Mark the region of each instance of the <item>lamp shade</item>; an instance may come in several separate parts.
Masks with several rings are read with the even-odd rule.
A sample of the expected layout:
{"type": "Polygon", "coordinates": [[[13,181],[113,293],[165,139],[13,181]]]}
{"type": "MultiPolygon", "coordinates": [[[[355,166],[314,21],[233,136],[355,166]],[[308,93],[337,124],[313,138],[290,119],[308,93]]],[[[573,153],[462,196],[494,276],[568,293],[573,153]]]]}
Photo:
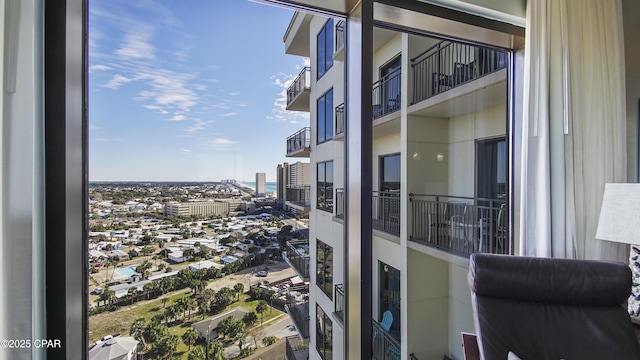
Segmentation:
{"type": "Polygon", "coordinates": [[[607,183],[605,187],[596,235],[597,239],[636,245],[640,245],[640,183],[607,183]]]}

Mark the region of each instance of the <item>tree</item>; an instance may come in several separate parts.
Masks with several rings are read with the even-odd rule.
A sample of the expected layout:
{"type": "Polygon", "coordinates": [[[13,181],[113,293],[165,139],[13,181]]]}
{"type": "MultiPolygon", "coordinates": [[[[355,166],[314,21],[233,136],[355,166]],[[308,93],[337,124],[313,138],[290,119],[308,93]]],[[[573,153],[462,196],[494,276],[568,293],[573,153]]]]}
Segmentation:
{"type": "Polygon", "coordinates": [[[210,311],[210,303],[207,301],[201,301],[198,307],[198,313],[202,315],[202,319],[204,319],[205,315],[210,311]]]}
{"type": "Polygon", "coordinates": [[[195,249],[191,247],[186,249],[183,252],[183,254],[186,260],[187,259],[192,258],[195,252],[195,249]]]}
{"type": "Polygon", "coordinates": [[[239,297],[244,291],[244,285],[241,283],[236,283],[233,288],[237,296],[237,301],[239,301],[239,297]]]}
{"type": "Polygon", "coordinates": [[[243,317],[242,320],[245,324],[247,327],[252,325],[256,323],[258,319],[257,315],[254,311],[246,313],[243,317]]]}
{"type": "Polygon", "coordinates": [[[175,318],[178,312],[175,306],[170,306],[164,309],[165,318],[166,318],[168,322],[172,322],[170,321],[175,318]]]}
{"type": "Polygon", "coordinates": [[[156,285],[152,282],[150,282],[143,285],[143,291],[145,292],[147,300],[149,300],[150,294],[154,289],[156,285]]]}
{"type": "Polygon", "coordinates": [[[208,345],[209,349],[209,359],[212,360],[225,360],[224,348],[222,343],[220,341],[216,340],[211,340],[208,345]]]}
{"type": "Polygon", "coordinates": [[[216,328],[218,334],[222,335],[223,339],[231,332],[231,329],[233,325],[234,319],[232,316],[228,316],[219,322],[217,328],[216,328]]]}
{"type": "Polygon", "coordinates": [[[133,303],[134,299],[138,294],[139,292],[137,288],[138,287],[132,286],[134,287],[129,288],[127,292],[128,297],[129,295],[130,301],[130,305],[133,303]]]}
{"type": "Polygon", "coordinates": [[[224,309],[225,308],[232,303],[233,299],[234,291],[226,287],[224,287],[218,291],[215,295],[216,306],[220,309],[224,309]]]}
{"type": "Polygon", "coordinates": [[[146,246],[142,248],[140,252],[141,252],[142,256],[148,256],[153,253],[154,249],[154,248],[150,246],[146,246]]]}
{"type": "Polygon", "coordinates": [[[266,302],[264,300],[260,300],[257,305],[256,307],[256,311],[259,315],[260,313],[261,321],[261,326],[263,322],[263,313],[267,310],[268,306],[266,302]]]}
{"type": "Polygon", "coordinates": [[[193,348],[195,349],[190,350],[188,356],[188,360],[206,360],[206,351],[205,347],[199,345],[195,347],[193,348]]]}
{"type": "Polygon", "coordinates": [[[193,298],[189,297],[185,302],[185,306],[189,313],[189,318],[190,320],[191,312],[191,311],[196,309],[198,306],[197,301],[193,298]]]}
{"type": "Polygon", "coordinates": [[[191,349],[191,345],[193,345],[197,339],[198,335],[195,329],[191,328],[189,328],[184,332],[182,336],[182,340],[188,347],[189,352],[191,349]]]}
{"type": "Polygon", "coordinates": [[[169,300],[169,298],[167,297],[163,297],[162,299],[161,297],[161,301],[163,304],[163,309],[166,305],[166,304],[169,300]]]}
{"type": "Polygon", "coordinates": [[[143,318],[139,318],[134,321],[130,327],[129,334],[135,339],[141,342],[144,349],[145,347],[146,349],[146,345],[144,337],[144,333],[145,329],[148,325],[145,319],[143,318]]]}
{"type": "Polygon", "coordinates": [[[154,352],[157,358],[162,359],[171,359],[177,348],[179,344],[179,340],[177,335],[172,334],[168,334],[161,337],[157,341],[154,346],[154,352]]]}

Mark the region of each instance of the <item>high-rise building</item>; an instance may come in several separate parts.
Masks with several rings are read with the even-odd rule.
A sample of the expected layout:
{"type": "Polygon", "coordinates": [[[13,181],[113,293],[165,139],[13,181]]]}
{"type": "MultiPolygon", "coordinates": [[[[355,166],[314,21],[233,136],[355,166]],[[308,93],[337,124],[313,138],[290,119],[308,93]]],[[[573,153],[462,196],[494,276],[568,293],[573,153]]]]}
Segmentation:
{"type": "Polygon", "coordinates": [[[266,173],[256,173],[256,187],[255,196],[258,197],[262,197],[266,195],[266,173]]]}
{"type": "Polygon", "coordinates": [[[277,205],[280,209],[284,209],[286,196],[286,189],[289,183],[289,165],[286,161],[282,164],[278,164],[276,170],[276,201],[277,205]]]}
{"type": "Polygon", "coordinates": [[[305,216],[309,213],[310,193],[310,164],[299,161],[291,164],[286,162],[277,166],[276,172],[277,176],[278,204],[284,209],[299,215],[305,216]]]}

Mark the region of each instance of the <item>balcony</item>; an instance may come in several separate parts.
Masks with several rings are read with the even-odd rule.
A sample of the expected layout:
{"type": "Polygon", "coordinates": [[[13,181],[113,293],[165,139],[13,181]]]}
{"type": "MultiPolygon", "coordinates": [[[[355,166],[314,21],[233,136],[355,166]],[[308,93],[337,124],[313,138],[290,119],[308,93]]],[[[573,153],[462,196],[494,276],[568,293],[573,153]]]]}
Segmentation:
{"type": "Polygon", "coordinates": [[[309,244],[309,240],[296,240],[292,241],[288,241],[286,244],[286,259],[289,264],[299,275],[303,280],[308,281],[310,276],[310,265],[309,244]]]}
{"type": "Polygon", "coordinates": [[[334,139],[338,138],[340,139],[344,139],[345,121],[345,107],[344,103],[342,103],[335,108],[335,132],[334,139]]]}
{"type": "Polygon", "coordinates": [[[307,360],[309,357],[309,344],[302,341],[299,337],[295,336],[290,336],[286,338],[286,360],[307,360]]]}
{"type": "Polygon", "coordinates": [[[335,209],[336,213],[335,214],[336,218],[343,219],[344,219],[345,204],[344,199],[344,189],[342,188],[336,188],[336,204],[335,209]]]}
{"type": "Polygon", "coordinates": [[[373,118],[374,120],[382,117],[386,115],[400,110],[401,100],[401,71],[397,71],[385,77],[373,84],[373,93],[372,91],[373,99],[373,118]]]}
{"type": "Polygon", "coordinates": [[[310,207],[310,185],[300,185],[298,186],[288,186],[286,189],[286,204],[293,207],[297,209],[297,210],[308,211],[310,207]]]}
{"type": "Polygon", "coordinates": [[[287,138],[287,150],[286,157],[292,157],[309,158],[311,149],[310,144],[310,127],[305,127],[287,138]]]}
{"type": "Polygon", "coordinates": [[[294,80],[287,90],[287,104],[286,109],[296,111],[309,111],[310,86],[311,84],[311,72],[309,67],[305,67],[294,80]]]}
{"type": "Polygon", "coordinates": [[[439,195],[424,195],[410,194],[411,226],[409,240],[461,256],[467,257],[474,252],[479,252],[501,254],[512,254],[512,247],[509,240],[508,215],[505,201],[501,199],[488,199],[439,195]]]}
{"type": "Polygon", "coordinates": [[[373,202],[372,206],[373,218],[373,228],[392,235],[395,236],[400,236],[400,195],[399,191],[378,191],[373,193],[373,202]]]}
{"type": "Polygon", "coordinates": [[[294,14],[291,20],[284,36],[285,52],[286,54],[295,55],[306,57],[310,57],[310,25],[313,15],[309,13],[297,11],[294,14]]]}
{"type": "Polygon", "coordinates": [[[309,309],[309,303],[308,294],[295,291],[289,291],[286,296],[287,298],[287,303],[285,304],[285,308],[295,325],[301,338],[305,339],[309,338],[309,324],[310,320],[309,309]]]}
{"type": "Polygon", "coordinates": [[[344,291],[343,284],[336,284],[334,288],[335,288],[334,295],[334,314],[337,319],[344,325],[344,291]]]}
{"type": "Polygon", "coordinates": [[[399,340],[395,338],[388,332],[376,321],[372,319],[372,332],[373,336],[372,347],[372,358],[378,360],[401,360],[401,346],[399,340]]]}
{"type": "Polygon", "coordinates": [[[506,53],[492,49],[447,41],[441,41],[411,60],[411,66],[413,73],[413,91],[412,104],[416,104],[422,101],[505,68],[507,60],[506,53]]]}
{"type": "Polygon", "coordinates": [[[345,20],[340,20],[336,22],[335,29],[335,36],[334,49],[333,60],[344,60],[345,38],[345,20]]]}

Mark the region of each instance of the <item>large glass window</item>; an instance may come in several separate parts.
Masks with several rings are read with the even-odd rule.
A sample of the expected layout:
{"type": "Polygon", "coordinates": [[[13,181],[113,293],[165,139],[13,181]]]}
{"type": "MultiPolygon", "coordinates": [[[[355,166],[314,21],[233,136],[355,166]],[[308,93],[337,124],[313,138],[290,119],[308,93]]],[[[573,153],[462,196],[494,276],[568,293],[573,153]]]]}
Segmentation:
{"type": "Polygon", "coordinates": [[[504,138],[477,141],[477,197],[487,199],[506,199],[506,194],[507,169],[506,165],[507,161],[506,142],[504,138]]]}
{"type": "Polygon", "coordinates": [[[317,240],[316,276],[316,283],[320,288],[329,298],[333,298],[333,248],[319,240],[317,240]]]}
{"type": "Polygon", "coordinates": [[[328,161],[326,162],[321,162],[317,164],[317,209],[333,212],[333,161],[328,161]]]}
{"type": "Polygon", "coordinates": [[[333,39],[334,23],[333,19],[329,19],[317,36],[317,78],[319,79],[333,66],[333,39]]]}
{"type": "Polygon", "coordinates": [[[327,92],[321,97],[317,101],[317,143],[319,144],[331,140],[333,136],[333,88],[327,92]]]}
{"type": "Polygon", "coordinates": [[[391,312],[393,319],[390,330],[393,336],[399,338],[400,336],[400,311],[401,307],[400,292],[400,271],[387,264],[380,262],[379,265],[379,276],[380,280],[379,285],[379,318],[382,319],[383,313],[387,310],[391,312]]]}
{"type": "Polygon", "coordinates": [[[392,155],[388,155],[380,157],[380,191],[396,191],[400,190],[400,154],[396,154],[392,155]]]}
{"type": "Polygon", "coordinates": [[[330,318],[317,303],[316,306],[316,349],[320,355],[322,359],[332,359],[332,322],[330,318]]]}

